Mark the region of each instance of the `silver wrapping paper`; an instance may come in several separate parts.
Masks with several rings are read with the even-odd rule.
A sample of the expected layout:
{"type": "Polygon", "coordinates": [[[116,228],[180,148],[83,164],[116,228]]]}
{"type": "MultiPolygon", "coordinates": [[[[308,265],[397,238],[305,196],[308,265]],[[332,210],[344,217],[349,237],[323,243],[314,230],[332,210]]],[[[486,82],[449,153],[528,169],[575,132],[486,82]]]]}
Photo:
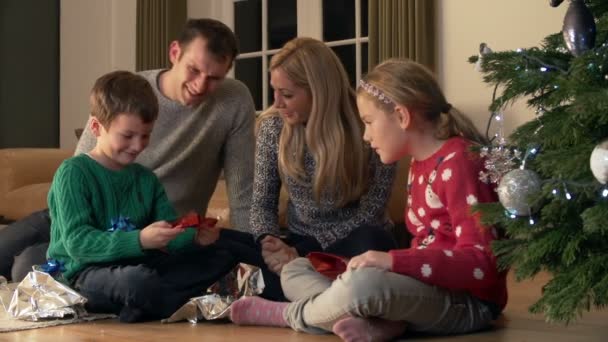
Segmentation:
{"type": "Polygon", "coordinates": [[[9,288],[6,278],[2,276],[0,276],[0,304],[1,308],[0,308],[7,312],[10,301],[12,297],[13,290],[9,288]]]}
{"type": "Polygon", "coordinates": [[[163,323],[171,323],[186,320],[192,323],[197,323],[200,319],[211,320],[226,318],[230,315],[230,307],[233,302],[244,296],[251,296],[261,294],[265,286],[261,270],[257,267],[241,263],[225,276],[207,289],[207,294],[199,297],[192,298],[172,315],[168,318],[162,320],[163,323]]]}
{"type": "Polygon", "coordinates": [[[53,277],[46,273],[38,271],[31,271],[23,280],[14,291],[9,305],[7,311],[12,318],[30,321],[37,321],[42,319],[72,317],[75,318],[87,315],[83,305],[87,302],[85,298],[65,285],[53,279],[53,277]]]}

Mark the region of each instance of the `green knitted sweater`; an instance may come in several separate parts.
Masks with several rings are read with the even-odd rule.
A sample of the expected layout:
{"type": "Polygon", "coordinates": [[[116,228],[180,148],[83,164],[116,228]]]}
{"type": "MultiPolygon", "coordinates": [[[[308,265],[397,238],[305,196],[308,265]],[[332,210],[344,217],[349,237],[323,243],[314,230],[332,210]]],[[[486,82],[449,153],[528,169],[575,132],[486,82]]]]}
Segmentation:
{"type": "MultiPolygon", "coordinates": [[[[153,172],[138,164],[131,164],[119,171],[109,170],[84,153],[64,161],[55,174],[48,196],[48,201],[51,218],[51,238],[47,256],[64,264],[63,276],[68,282],[88,265],[99,263],[109,263],[124,259],[144,256],[139,237],[140,230],[154,222],[164,220],[170,221],[176,219],[175,211],[168,199],[162,186],[153,172]],[[111,229],[113,225],[120,217],[127,218],[132,229],[111,229]]],[[[194,229],[190,228],[173,240],[167,248],[170,253],[192,245],[195,233],[194,229]]]]}

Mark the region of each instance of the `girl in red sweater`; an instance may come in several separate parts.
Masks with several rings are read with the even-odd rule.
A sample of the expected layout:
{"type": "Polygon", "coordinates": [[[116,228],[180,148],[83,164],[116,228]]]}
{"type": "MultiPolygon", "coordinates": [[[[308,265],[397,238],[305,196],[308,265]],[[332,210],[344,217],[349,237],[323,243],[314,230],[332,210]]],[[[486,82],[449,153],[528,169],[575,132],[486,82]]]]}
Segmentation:
{"type": "Polygon", "coordinates": [[[299,258],[286,265],[281,274],[283,290],[292,303],[276,303],[253,297],[242,299],[233,304],[231,319],[238,324],[290,326],[296,330],[314,333],[332,331],[346,341],[382,341],[395,338],[407,330],[435,334],[461,334],[482,329],[498,316],[506,304],[507,298],[505,273],[497,271],[496,260],[489,245],[498,236],[495,229],[481,225],[477,216],[471,213],[471,206],[477,203],[497,201],[493,186],[479,180],[479,173],[483,168],[483,161],[470,149],[471,145],[486,142],[469,119],[454,109],[446,100],[432,73],[419,64],[406,60],[391,59],[377,66],[361,81],[357,91],[357,103],[365,128],[364,138],[387,165],[407,156],[412,158],[407,190],[406,225],[413,237],[410,248],[384,252],[370,251],[353,258],[348,262],[348,270],[333,281],[316,272],[307,258],[299,258]]]}

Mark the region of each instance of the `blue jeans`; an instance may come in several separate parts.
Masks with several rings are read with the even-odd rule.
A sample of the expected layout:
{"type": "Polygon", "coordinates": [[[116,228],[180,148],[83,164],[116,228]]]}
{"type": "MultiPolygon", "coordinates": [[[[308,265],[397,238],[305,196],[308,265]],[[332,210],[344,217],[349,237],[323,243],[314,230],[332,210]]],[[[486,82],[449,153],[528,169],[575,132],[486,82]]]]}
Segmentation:
{"type": "Polygon", "coordinates": [[[236,266],[235,258],[226,251],[219,250],[213,247],[198,248],[194,251],[181,254],[171,255],[155,252],[150,256],[143,258],[123,260],[115,263],[94,265],[87,267],[72,280],[73,288],[88,299],[85,308],[92,312],[114,313],[119,315],[120,322],[134,322],[166,318],[172,314],[191,298],[203,295],[208,287],[225,275],[236,266]]]}

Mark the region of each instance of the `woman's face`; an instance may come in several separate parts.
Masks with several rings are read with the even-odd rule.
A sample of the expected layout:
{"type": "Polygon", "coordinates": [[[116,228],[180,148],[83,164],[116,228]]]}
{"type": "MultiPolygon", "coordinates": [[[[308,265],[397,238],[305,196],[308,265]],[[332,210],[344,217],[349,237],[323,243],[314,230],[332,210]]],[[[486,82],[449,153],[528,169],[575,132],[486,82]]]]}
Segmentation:
{"type": "Polygon", "coordinates": [[[400,120],[397,112],[388,113],[380,109],[374,102],[363,96],[357,96],[357,104],[361,119],[364,122],[365,128],[363,139],[370,144],[372,149],[377,153],[384,164],[390,164],[399,160],[407,154],[407,134],[400,120]]]}
{"type": "Polygon", "coordinates": [[[290,80],[285,72],[280,67],[273,69],[270,73],[271,79],[270,83],[274,91],[274,106],[279,112],[285,123],[293,125],[298,124],[303,124],[307,122],[310,115],[312,104],[312,96],[308,90],[295,84],[290,80]]]}

